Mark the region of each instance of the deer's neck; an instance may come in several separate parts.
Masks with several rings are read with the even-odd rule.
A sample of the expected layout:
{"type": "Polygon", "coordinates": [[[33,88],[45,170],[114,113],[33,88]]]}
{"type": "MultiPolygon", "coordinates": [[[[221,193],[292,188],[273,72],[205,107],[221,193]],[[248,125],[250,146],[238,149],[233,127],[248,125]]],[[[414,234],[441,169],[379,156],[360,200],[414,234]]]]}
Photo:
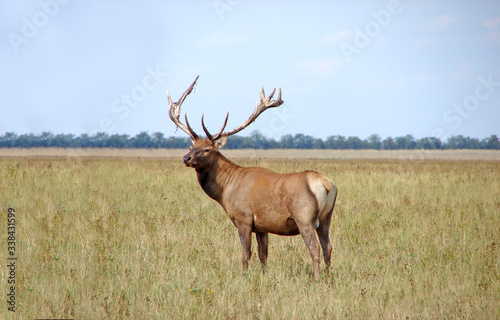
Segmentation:
{"type": "Polygon", "coordinates": [[[219,153],[217,153],[216,161],[213,162],[210,166],[203,168],[196,168],[197,175],[200,185],[207,195],[218,202],[221,203],[223,191],[231,182],[234,176],[240,167],[229,160],[219,153]]]}

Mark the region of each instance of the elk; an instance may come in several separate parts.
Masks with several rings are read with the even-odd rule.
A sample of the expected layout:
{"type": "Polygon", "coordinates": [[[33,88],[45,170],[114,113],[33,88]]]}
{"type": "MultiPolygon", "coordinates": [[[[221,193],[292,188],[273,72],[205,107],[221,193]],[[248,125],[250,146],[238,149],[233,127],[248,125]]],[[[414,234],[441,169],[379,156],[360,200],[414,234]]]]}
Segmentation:
{"type": "Polygon", "coordinates": [[[239,132],[251,124],[261,113],[270,108],[279,107],[283,102],[280,88],[277,99],[272,100],[276,89],[266,98],[263,86],[260,93],[260,100],[249,118],[244,123],[232,130],[224,132],[229,115],[228,111],[221,130],[215,135],[210,134],[204,123],[202,114],[201,121],[202,127],[207,137],[203,138],[197,135],[191,127],[185,113],[185,126],[179,119],[181,105],[194,88],[199,75],[177,102],[173,102],[168,92],[169,116],[176,126],[189,135],[193,144],[183,159],[184,164],[195,169],[199,184],[206,194],[221,205],[238,231],[242,247],[242,260],[243,274],[248,273],[248,263],[251,256],[251,235],[255,232],[258,245],[258,254],[264,273],[266,269],[268,250],[268,233],[291,236],[300,234],[309,250],[313,266],[312,275],[315,279],[319,279],[320,248],[321,244],[326,269],[330,265],[332,249],[329,236],[329,229],[338,190],[332,181],[319,173],[314,171],[280,174],[261,167],[241,167],[227,159],[219,151],[227,142],[228,137],[239,132]],[[315,234],[319,237],[319,244],[315,234]]]}

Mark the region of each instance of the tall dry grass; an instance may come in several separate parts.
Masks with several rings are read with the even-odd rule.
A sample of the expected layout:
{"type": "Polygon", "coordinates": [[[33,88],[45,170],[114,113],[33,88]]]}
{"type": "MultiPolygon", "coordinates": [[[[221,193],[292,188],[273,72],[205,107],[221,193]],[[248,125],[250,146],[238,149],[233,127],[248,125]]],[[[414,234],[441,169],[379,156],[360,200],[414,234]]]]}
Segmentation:
{"type": "MultiPolygon", "coordinates": [[[[224,319],[365,319],[369,318],[408,319],[498,319],[500,315],[500,264],[499,256],[500,228],[500,162],[490,161],[300,160],[250,159],[235,162],[245,165],[260,165],[282,173],[310,169],[320,171],[337,183],[339,193],[331,228],[334,253],[329,274],[322,272],[320,281],[310,279],[311,261],[301,237],[270,236],[268,273],[262,274],[254,252],[249,274],[242,277],[240,261],[241,250],[236,230],[220,207],[203,193],[198,184],[193,170],[183,167],[180,160],[143,159],[43,158],[13,158],[0,160],[0,196],[3,215],[0,248],[5,266],[7,256],[6,232],[7,228],[6,211],[12,206],[17,212],[17,298],[18,310],[13,316],[6,306],[0,308],[0,318],[153,319],[215,318],[224,319]]],[[[4,297],[7,292],[7,271],[4,266],[0,275],[4,297]]]]}

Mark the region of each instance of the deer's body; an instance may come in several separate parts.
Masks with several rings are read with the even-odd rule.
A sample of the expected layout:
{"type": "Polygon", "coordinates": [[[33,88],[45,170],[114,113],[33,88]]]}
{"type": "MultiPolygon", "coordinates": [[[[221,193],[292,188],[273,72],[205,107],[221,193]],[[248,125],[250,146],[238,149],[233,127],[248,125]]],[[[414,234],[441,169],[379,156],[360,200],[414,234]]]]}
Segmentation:
{"type": "Polygon", "coordinates": [[[336,192],[336,186],[328,179],[315,171],[307,171],[295,173],[279,174],[267,169],[258,167],[241,167],[226,159],[222,154],[217,153],[217,165],[210,168],[197,169],[198,180],[202,188],[208,196],[217,201],[224,209],[233,223],[236,227],[246,225],[250,227],[252,232],[261,233],[271,233],[281,235],[298,235],[300,231],[296,220],[303,224],[311,224],[318,227],[320,221],[324,221],[333,208],[336,192]]]}
{"type": "MultiPolygon", "coordinates": [[[[291,236],[301,234],[310,252],[313,263],[313,277],[319,278],[320,244],[322,248],[325,262],[328,268],[330,264],[332,248],[329,237],[329,228],[337,193],[336,185],[329,179],[314,171],[280,174],[264,168],[256,167],[240,167],[224,157],[218,150],[228,140],[224,138],[234,133],[235,129],[228,133],[221,132],[214,137],[210,135],[203,124],[204,129],[208,137],[204,139],[198,137],[190,127],[186,117],[187,127],[178,121],[178,111],[183,100],[191,92],[196,80],[177,103],[172,103],[169,97],[171,107],[170,116],[176,125],[190,135],[193,145],[183,159],[186,166],[195,168],[200,185],[207,195],[218,202],[222,206],[237,229],[243,249],[242,260],[243,270],[247,272],[251,251],[251,234],[256,233],[259,250],[259,256],[264,271],[266,266],[268,247],[268,233],[291,236]]],[[[260,104],[245,125],[237,128],[238,132],[245,127],[267,108],[281,105],[281,91],[278,99],[272,102],[264,97],[262,91],[260,104]]]]}

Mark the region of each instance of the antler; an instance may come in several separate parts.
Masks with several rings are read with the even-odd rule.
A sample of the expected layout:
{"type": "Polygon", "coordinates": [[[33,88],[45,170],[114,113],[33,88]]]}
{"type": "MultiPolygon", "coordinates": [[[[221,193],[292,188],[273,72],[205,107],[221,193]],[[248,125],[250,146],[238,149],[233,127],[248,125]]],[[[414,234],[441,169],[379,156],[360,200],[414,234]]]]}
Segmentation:
{"type": "Polygon", "coordinates": [[[178,101],[174,103],[171,98],[167,89],[167,95],[169,103],[169,116],[172,121],[176,124],[176,126],[189,135],[192,140],[195,140],[198,136],[190,126],[187,118],[187,114],[185,114],[185,119],[187,127],[179,121],[180,112],[180,108],[182,104],[185,99],[192,91],[199,77],[198,75],[190,86],[184,93],[178,101]]]}
{"type": "Polygon", "coordinates": [[[229,113],[229,109],[228,109],[224,123],[220,131],[214,136],[211,135],[208,130],[205,126],[204,123],[204,118],[202,113],[201,123],[202,121],[202,127],[207,136],[211,141],[215,141],[221,137],[221,135],[227,124],[229,113]]]}
{"type": "Polygon", "coordinates": [[[215,141],[222,137],[227,137],[235,134],[241,131],[251,124],[262,113],[269,108],[278,107],[285,102],[281,99],[281,87],[278,91],[278,96],[276,100],[271,100],[276,90],[275,88],[270,95],[266,99],[265,93],[263,87],[261,87],[260,98],[260,103],[257,104],[254,111],[250,117],[244,123],[232,130],[225,132],[223,132],[227,123],[228,118],[229,114],[229,109],[228,111],[222,128],[219,133],[214,136],[211,135],[206,128],[203,121],[203,115],[202,118],[202,125],[203,129],[211,141],[215,141]]]}

